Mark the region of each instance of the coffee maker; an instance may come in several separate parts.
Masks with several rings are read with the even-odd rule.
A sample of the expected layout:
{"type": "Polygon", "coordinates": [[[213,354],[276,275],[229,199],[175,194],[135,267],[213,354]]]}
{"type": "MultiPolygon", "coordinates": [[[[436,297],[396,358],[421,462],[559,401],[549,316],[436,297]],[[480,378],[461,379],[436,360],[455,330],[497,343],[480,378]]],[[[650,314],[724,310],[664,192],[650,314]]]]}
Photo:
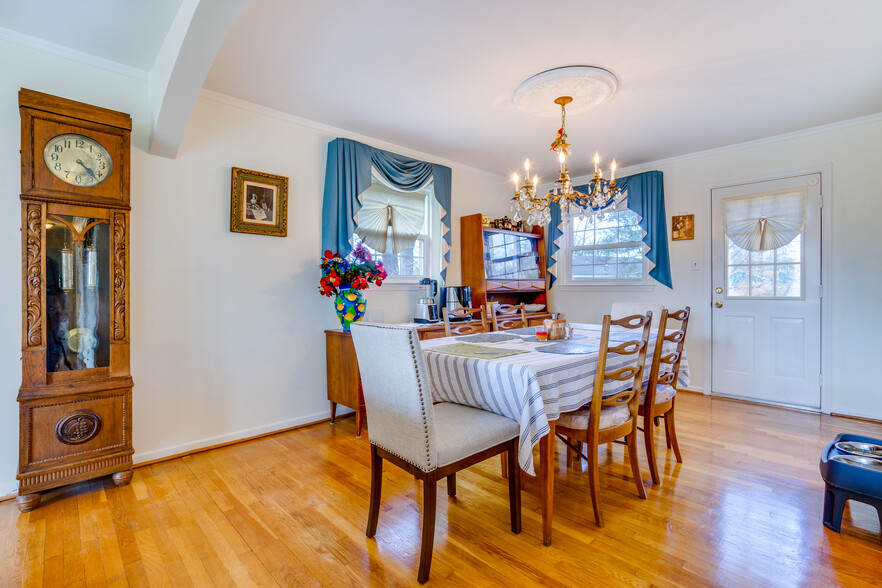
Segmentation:
{"type": "Polygon", "coordinates": [[[438,290],[438,281],[424,277],[419,283],[420,295],[415,311],[414,322],[419,323],[435,323],[439,321],[438,308],[434,298],[438,290]]]}
{"type": "MultiPolygon", "coordinates": [[[[441,301],[442,307],[446,307],[449,313],[459,308],[465,307],[470,308],[472,304],[471,289],[469,286],[450,286],[442,288],[441,301]]],[[[471,320],[469,316],[455,318],[451,316],[451,320],[471,320]]]]}

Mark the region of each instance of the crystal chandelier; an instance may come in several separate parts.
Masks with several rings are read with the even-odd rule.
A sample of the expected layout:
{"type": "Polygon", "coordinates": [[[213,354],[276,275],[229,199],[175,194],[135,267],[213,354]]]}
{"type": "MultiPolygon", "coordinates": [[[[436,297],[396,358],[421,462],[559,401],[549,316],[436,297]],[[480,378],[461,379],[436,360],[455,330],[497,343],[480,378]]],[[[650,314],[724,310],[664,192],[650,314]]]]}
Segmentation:
{"type": "Polygon", "coordinates": [[[603,178],[603,171],[599,168],[600,158],[597,152],[594,157],[594,178],[588,182],[589,193],[584,193],[573,188],[566,162],[571,146],[567,141],[565,128],[566,106],[574,99],[569,96],[561,96],[553,101],[561,107],[561,126],[549,150],[557,152],[560,165],[559,176],[550,192],[543,196],[538,194],[538,175],[530,176],[530,164],[529,159],[524,162],[525,172],[523,185],[519,186],[519,175],[514,173],[515,195],[512,199],[513,222],[525,220],[530,224],[548,224],[551,220],[550,207],[551,203],[559,203],[561,211],[561,221],[566,225],[574,215],[583,218],[596,215],[601,219],[603,215],[602,209],[612,202],[616,206],[627,196],[627,192],[617,186],[615,180],[616,163],[614,159],[611,165],[609,182],[603,178]],[[577,205],[578,212],[569,210],[571,204],[577,205]]]}

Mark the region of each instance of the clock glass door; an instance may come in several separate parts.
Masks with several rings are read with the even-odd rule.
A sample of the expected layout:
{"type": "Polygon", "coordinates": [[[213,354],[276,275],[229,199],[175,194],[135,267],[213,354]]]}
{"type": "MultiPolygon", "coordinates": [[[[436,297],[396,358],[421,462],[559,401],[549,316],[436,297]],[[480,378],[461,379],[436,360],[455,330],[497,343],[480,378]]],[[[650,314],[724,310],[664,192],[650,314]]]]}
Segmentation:
{"type": "Polygon", "coordinates": [[[47,372],[58,372],[106,367],[110,365],[109,326],[110,279],[109,225],[106,219],[54,214],[47,214],[46,231],[47,372]]]}

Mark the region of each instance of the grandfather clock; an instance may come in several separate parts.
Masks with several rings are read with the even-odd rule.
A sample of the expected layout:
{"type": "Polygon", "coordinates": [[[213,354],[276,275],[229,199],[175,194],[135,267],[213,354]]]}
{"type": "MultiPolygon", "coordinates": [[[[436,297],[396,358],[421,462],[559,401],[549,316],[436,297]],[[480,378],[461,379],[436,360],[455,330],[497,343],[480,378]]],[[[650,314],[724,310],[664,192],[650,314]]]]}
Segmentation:
{"type": "Polygon", "coordinates": [[[21,170],[23,302],[22,345],[22,383],[18,397],[20,410],[19,483],[18,507],[23,513],[39,506],[41,491],[109,474],[117,485],[127,484],[132,478],[132,386],[129,356],[129,192],[131,116],[23,88],[18,95],[22,126],[21,170]]]}

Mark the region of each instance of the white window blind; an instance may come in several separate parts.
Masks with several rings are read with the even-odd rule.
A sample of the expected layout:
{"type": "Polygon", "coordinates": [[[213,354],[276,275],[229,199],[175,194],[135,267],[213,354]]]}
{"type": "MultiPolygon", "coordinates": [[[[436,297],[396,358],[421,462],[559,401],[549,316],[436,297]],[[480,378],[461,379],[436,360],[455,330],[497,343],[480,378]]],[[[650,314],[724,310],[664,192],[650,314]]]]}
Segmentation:
{"type": "Polygon", "coordinates": [[[727,236],[737,246],[748,251],[766,251],[778,249],[788,244],[803,232],[806,213],[805,207],[806,193],[804,189],[780,194],[731,199],[724,200],[724,220],[727,236]]]}
{"type": "Polygon", "coordinates": [[[387,249],[387,240],[391,242],[393,251],[397,253],[407,250],[422,233],[425,223],[426,191],[410,192],[395,191],[375,182],[360,196],[362,207],[356,217],[356,233],[368,247],[378,252],[385,253],[387,249]]]}

